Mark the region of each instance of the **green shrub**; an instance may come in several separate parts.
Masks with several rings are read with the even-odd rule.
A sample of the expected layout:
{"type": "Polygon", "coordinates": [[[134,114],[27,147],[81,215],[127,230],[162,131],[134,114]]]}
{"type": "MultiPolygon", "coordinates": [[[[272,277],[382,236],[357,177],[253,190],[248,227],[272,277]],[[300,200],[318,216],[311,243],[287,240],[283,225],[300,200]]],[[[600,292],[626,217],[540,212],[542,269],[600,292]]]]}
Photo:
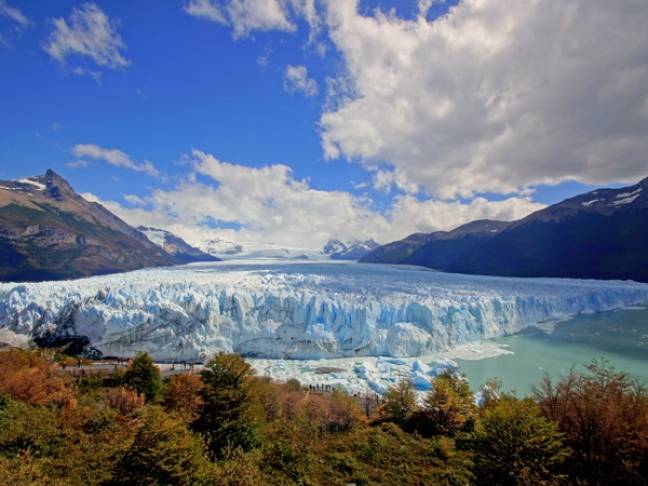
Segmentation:
{"type": "Polygon", "coordinates": [[[126,484],[135,486],[164,485],[193,486],[191,485],[207,484],[211,466],[205,455],[201,441],[190,432],[180,420],[170,417],[159,406],[148,406],[143,415],[143,422],[136,434],[132,444],[121,460],[114,475],[114,484],[126,484]]]}
{"type": "Polygon", "coordinates": [[[151,357],[145,351],[137,354],[129,366],[124,375],[123,382],[126,386],[144,395],[149,402],[154,401],[159,395],[162,390],[162,382],[160,370],[154,363],[151,357]]]}

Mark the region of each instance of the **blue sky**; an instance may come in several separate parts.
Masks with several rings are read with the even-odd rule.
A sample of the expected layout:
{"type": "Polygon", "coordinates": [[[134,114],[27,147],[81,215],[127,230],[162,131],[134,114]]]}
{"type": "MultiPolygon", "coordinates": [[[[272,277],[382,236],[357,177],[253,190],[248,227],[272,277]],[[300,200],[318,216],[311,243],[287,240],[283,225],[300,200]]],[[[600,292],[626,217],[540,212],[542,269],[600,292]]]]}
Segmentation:
{"type": "MultiPolygon", "coordinates": [[[[288,0],[82,1],[53,0],[46,2],[0,0],[0,131],[0,178],[16,178],[53,169],[67,178],[76,189],[101,202],[133,224],[152,221],[197,242],[207,237],[314,247],[331,237],[373,237],[383,242],[420,230],[444,229],[479,217],[513,218],[601,184],[618,186],[645,173],[646,123],[642,114],[630,113],[632,102],[648,104],[647,89],[631,85],[622,93],[593,107],[585,95],[574,90],[583,80],[558,74],[570,70],[569,58],[553,60],[556,71],[524,106],[512,110],[510,101],[493,108],[493,102],[514,93],[517,101],[536,74],[520,55],[536,49],[536,45],[517,45],[515,29],[505,35],[497,21],[552,33],[564,14],[559,6],[539,11],[518,5],[505,11],[498,2],[457,2],[288,0]],[[248,208],[239,208],[234,195],[251,188],[248,208]],[[257,215],[272,208],[277,218],[273,225],[257,215]],[[608,116],[614,121],[589,125],[598,116],[608,116]],[[267,176],[280,179],[261,188],[267,176]],[[488,92],[476,99],[475,86],[488,92]],[[299,215],[289,205],[304,206],[299,215]]],[[[645,47],[639,36],[608,45],[603,61],[595,57],[597,42],[586,25],[576,24],[569,40],[556,30],[556,43],[578,40],[583,46],[580,61],[593,77],[620,66],[647,68],[645,56],[618,59],[618,52],[645,47]]],[[[604,1],[576,2],[598,21],[625,26],[631,35],[636,24],[604,8],[604,1]]],[[[537,46],[540,62],[546,53],[537,46]]]]}

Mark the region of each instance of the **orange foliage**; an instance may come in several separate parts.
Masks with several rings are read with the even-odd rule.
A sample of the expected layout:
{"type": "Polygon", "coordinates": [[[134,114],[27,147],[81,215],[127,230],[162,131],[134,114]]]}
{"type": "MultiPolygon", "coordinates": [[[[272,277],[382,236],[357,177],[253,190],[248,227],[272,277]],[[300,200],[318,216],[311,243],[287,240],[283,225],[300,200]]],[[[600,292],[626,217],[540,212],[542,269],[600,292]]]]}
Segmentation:
{"type": "Polygon", "coordinates": [[[113,408],[123,415],[129,415],[138,409],[144,406],[146,399],[144,395],[123,387],[116,388],[111,388],[106,391],[103,397],[104,402],[109,406],[113,408]]]}
{"type": "Polygon", "coordinates": [[[5,393],[17,400],[36,405],[54,403],[73,407],[76,402],[70,377],[60,372],[58,365],[52,360],[44,356],[40,356],[35,353],[17,349],[11,349],[0,353],[0,392],[5,393]]]}
{"type": "Polygon", "coordinates": [[[266,414],[266,418],[277,418],[282,417],[290,422],[302,417],[309,423],[314,424],[323,431],[344,431],[349,430],[366,421],[365,415],[362,410],[359,401],[342,391],[335,390],[331,393],[321,393],[309,391],[296,391],[292,385],[269,383],[261,398],[261,404],[266,414]]]}
{"type": "Polygon", "coordinates": [[[169,377],[164,393],[163,404],[167,410],[176,412],[186,416],[191,420],[196,417],[203,402],[200,394],[204,385],[199,375],[191,374],[180,374],[169,377]]]}
{"type": "Polygon", "coordinates": [[[555,385],[548,377],[535,391],[535,396],[544,415],[558,424],[559,430],[565,434],[565,441],[573,450],[570,474],[582,479],[586,484],[644,484],[648,477],[648,390],[626,373],[616,371],[605,364],[594,362],[587,367],[590,373],[578,374],[572,372],[555,385]]]}

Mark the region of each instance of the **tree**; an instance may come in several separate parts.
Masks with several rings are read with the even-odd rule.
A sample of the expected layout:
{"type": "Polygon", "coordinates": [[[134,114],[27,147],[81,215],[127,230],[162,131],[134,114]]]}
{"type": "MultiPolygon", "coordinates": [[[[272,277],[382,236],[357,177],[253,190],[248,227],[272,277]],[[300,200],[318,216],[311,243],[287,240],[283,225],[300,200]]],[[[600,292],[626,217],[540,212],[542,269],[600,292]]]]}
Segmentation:
{"type": "Polygon", "coordinates": [[[453,435],[464,429],[473,422],[475,413],[474,398],[466,380],[451,372],[439,375],[434,381],[432,390],[427,395],[421,417],[417,417],[420,423],[415,427],[429,435],[453,435]]]}
{"type": "Polygon", "coordinates": [[[330,418],[327,427],[330,431],[340,431],[345,432],[350,430],[365,422],[364,417],[357,401],[345,392],[335,389],[329,397],[330,411],[330,418]]]}
{"type": "Polygon", "coordinates": [[[574,451],[568,463],[568,474],[587,484],[648,484],[648,392],[639,382],[625,373],[617,371],[607,364],[594,361],[587,368],[587,372],[580,374],[573,371],[554,385],[548,376],[534,392],[544,416],[556,422],[560,431],[565,434],[565,441],[574,451]]]}
{"type": "Polygon", "coordinates": [[[244,450],[250,450],[257,442],[256,425],[251,406],[251,383],[253,372],[249,364],[242,358],[233,354],[219,353],[207,363],[201,375],[204,386],[201,391],[202,403],[197,419],[193,423],[194,429],[202,433],[210,451],[214,457],[222,457],[223,451],[227,448],[235,448],[240,447],[244,450]]]}
{"type": "Polygon", "coordinates": [[[569,454],[569,449],[564,446],[562,436],[557,429],[556,424],[543,417],[538,406],[530,399],[518,399],[508,396],[502,398],[495,404],[485,410],[481,423],[475,435],[473,447],[475,454],[475,475],[479,484],[518,485],[532,485],[553,484],[559,479],[558,472],[561,465],[569,454]]]}
{"type": "Polygon", "coordinates": [[[162,403],[168,411],[172,411],[182,416],[189,421],[193,421],[197,416],[202,405],[201,391],[204,386],[200,377],[193,374],[180,374],[169,377],[164,390],[162,403]]]}
{"type": "Polygon", "coordinates": [[[132,415],[137,410],[144,406],[145,402],[145,398],[144,395],[132,390],[121,387],[116,388],[110,388],[104,392],[103,399],[106,404],[117,411],[122,415],[132,415]]]}
{"type": "Polygon", "coordinates": [[[384,412],[396,422],[401,425],[405,424],[412,414],[417,410],[416,399],[414,392],[413,384],[408,380],[401,380],[394,386],[389,388],[385,396],[385,403],[383,407],[384,412]]]}
{"type": "Polygon", "coordinates": [[[17,400],[36,405],[54,403],[62,405],[67,405],[75,402],[75,395],[71,385],[70,377],[61,373],[57,364],[51,358],[46,355],[41,356],[36,352],[17,349],[10,349],[0,352],[0,393],[5,393],[17,400]]]}
{"type": "Polygon", "coordinates": [[[211,466],[204,453],[201,442],[185,426],[179,419],[172,418],[158,406],[151,406],[146,409],[143,422],[135,436],[133,443],[120,462],[113,477],[118,484],[123,483],[131,485],[188,485],[207,484],[211,466]]]}
{"type": "Polygon", "coordinates": [[[128,387],[136,391],[145,395],[147,401],[152,402],[158,397],[162,389],[162,382],[160,370],[154,363],[151,357],[145,352],[139,352],[130,364],[124,375],[124,384],[128,387]]]}

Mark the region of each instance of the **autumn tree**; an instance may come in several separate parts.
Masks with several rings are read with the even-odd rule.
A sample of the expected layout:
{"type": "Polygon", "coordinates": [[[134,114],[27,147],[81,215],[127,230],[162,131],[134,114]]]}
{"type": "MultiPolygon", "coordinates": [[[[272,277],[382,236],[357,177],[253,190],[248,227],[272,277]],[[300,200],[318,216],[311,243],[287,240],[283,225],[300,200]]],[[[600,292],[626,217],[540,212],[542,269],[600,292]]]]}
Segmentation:
{"type": "Polygon", "coordinates": [[[139,352],[130,364],[123,377],[123,381],[126,386],[144,395],[149,402],[154,401],[159,395],[162,389],[162,380],[160,371],[151,358],[146,352],[139,352]]]}
{"type": "Polygon", "coordinates": [[[75,400],[70,378],[61,373],[57,363],[46,356],[41,356],[34,352],[17,349],[12,349],[0,352],[0,393],[5,393],[17,400],[36,405],[52,403],[67,404],[75,400]]]}
{"type": "Polygon", "coordinates": [[[207,363],[200,375],[205,386],[201,389],[202,404],[198,416],[193,425],[196,430],[203,434],[209,449],[214,457],[220,457],[226,448],[235,448],[240,447],[244,450],[249,450],[257,443],[256,425],[251,405],[251,387],[253,372],[249,364],[241,357],[233,354],[219,353],[207,363]]]}
{"type": "Polygon", "coordinates": [[[574,451],[569,461],[569,475],[589,484],[648,484],[648,392],[639,382],[623,372],[619,372],[605,363],[599,363],[595,361],[587,367],[587,371],[580,374],[573,371],[555,384],[547,377],[534,393],[544,415],[558,424],[559,430],[564,433],[566,442],[574,451]]]}
{"type": "Polygon", "coordinates": [[[383,410],[385,414],[397,423],[401,425],[405,424],[410,417],[417,409],[416,398],[412,382],[408,380],[401,380],[394,386],[389,388],[385,396],[385,402],[383,406],[383,410]]]}
{"type": "Polygon", "coordinates": [[[356,400],[343,391],[335,389],[329,397],[330,415],[328,426],[329,431],[348,431],[365,422],[365,418],[356,400]]]}
{"type": "Polygon", "coordinates": [[[475,435],[473,447],[475,454],[475,475],[479,484],[490,485],[531,485],[554,484],[559,478],[560,467],[570,452],[564,445],[555,423],[543,417],[538,406],[530,399],[518,399],[508,395],[484,411],[480,426],[475,435]]]}
{"type": "Polygon", "coordinates": [[[132,444],[120,462],[114,475],[116,484],[140,485],[144,486],[153,484],[187,486],[207,484],[211,466],[205,454],[200,440],[192,434],[180,420],[171,417],[158,406],[148,406],[144,415],[143,422],[136,434],[132,444]]]}
{"type": "Polygon", "coordinates": [[[452,435],[469,427],[473,421],[475,412],[474,397],[465,379],[452,372],[440,374],[433,382],[432,388],[426,397],[423,409],[417,416],[416,429],[428,435],[452,435]]]}
{"type": "Polygon", "coordinates": [[[115,388],[110,388],[103,393],[103,401],[122,415],[130,415],[145,405],[145,396],[137,391],[120,387],[115,388]]]}
{"type": "Polygon", "coordinates": [[[189,421],[193,421],[197,417],[202,405],[202,400],[201,393],[203,386],[203,382],[199,376],[192,374],[179,374],[172,376],[168,379],[164,388],[162,403],[167,411],[171,411],[182,416],[189,421]]]}

